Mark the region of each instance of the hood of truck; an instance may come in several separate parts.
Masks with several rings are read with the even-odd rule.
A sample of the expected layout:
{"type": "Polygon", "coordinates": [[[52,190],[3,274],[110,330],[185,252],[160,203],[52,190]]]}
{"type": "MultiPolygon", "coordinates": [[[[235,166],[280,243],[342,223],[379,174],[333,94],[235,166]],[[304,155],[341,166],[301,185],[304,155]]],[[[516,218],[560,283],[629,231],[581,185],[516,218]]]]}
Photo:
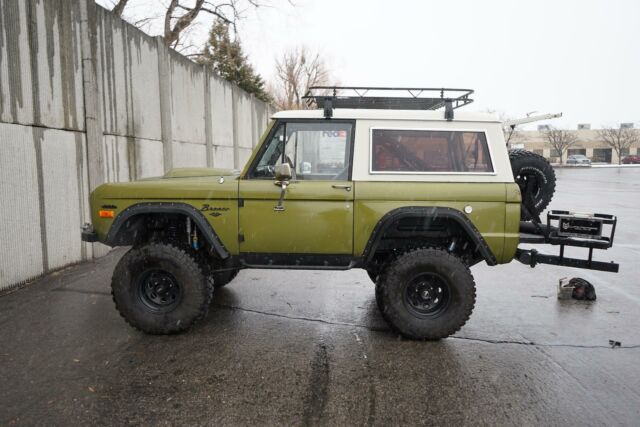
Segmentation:
{"type": "Polygon", "coordinates": [[[239,171],[231,169],[215,168],[175,168],[168,171],[163,177],[164,179],[173,178],[205,177],[216,176],[239,176],[239,171]]]}
{"type": "Polygon", "coordinates": [[[92,194],[92,201],[100,205],[115,199],[124,199],[144,201],[155,200],[172,201],[206,199],[232,199],[237,198],[238,190],[238,172],[226,169],[216,169],[194,168],[192,169],[174,169],[168,172],[165,176],[145,179],[131,182],[115,183],[109,183],[99,186],[92,194]]]}

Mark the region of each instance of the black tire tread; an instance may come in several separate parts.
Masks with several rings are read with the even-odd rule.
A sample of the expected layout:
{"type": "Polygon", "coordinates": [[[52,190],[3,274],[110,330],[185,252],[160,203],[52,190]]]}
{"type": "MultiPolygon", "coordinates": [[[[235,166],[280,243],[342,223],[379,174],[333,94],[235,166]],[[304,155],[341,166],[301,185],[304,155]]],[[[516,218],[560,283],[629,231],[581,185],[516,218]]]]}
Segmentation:
{"type": "Polygon", "coordinates": [[[384,268],[376,284],[376,299],[383,317],[394,331],[407,338],[421,340],[437,340],[455,334],[468,321],[475,306],[476,298],[476,290],[475,281],[467,265],[457,257],[441,249],[430,247],[410,250],[399,256],[384,268]],[[400,327],[396,323],[393,318],[393,314],[388,309],[386,300],[388,299],[387,288],[389,282],[400,275],[400,270],[416,264],[423,263],[425,259],[438,260],[442,263],[447,263],[453,266],[453,274],[459,274],[467,277],[470,282],[471,301],[463,309],[460,319],[455,323],[437,326],[425,334],[417,334],[400,327]]]}
{"type": "Polygon", "coordinates": [[[130,249],[120,260],[116,266],[112,277],[111,292],[112,298],[119,313],[128,324],[137,330],[150,334],[176,334],[185,331],[208,315],[209,306],[213,298],[213,287],[211,281],[205,279],[205,273],[197,257],[182,246],[164,242],[153,242],[148,244],[130,249]],[[203,301],[197,308],[197,314],[187,321],[168,327],[148,327],[141,324],[129,313],[130,307],[118,303],[114,289],[118,285],[117,281],[127,277],[129,264],[136,261],[138,257],[148,257],[152,256],[171,256],[176,263],[189,270],[195,275],[201,277],[203,282],[202,291],[204,292],[203,301]]]}
{"type": "MultiPolygon", "coordinates": [[[[540,155],[530,151],[522,149],[510,149],[508,152],[514,178],[516,177],[516,171],[514,168],[514,162],[525,159],[532,159],[536,162],[543,162],[545,166],[545,171],[550,184],[549,190],[551,194],[549,198],[544,200],[541,204],[537,206],[537,211],[534,213],[538,215],[541,213],[548,207],[555,193],[556,187],[556,176],[555,171],[547,159],[540,155]]],[[[532,219],[523,212],[522,213],[522,220],[528,220],[532,219]]]]}

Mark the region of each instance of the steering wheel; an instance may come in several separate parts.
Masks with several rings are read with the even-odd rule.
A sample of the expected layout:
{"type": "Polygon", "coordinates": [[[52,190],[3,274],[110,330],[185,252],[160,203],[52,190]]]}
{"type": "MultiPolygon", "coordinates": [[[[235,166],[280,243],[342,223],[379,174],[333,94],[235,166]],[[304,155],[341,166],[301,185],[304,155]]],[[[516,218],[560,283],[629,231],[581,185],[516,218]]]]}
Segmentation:
{"type": "Polygon", "coordinates": [[[275,167],[272,165],[267,165],[261,165],[256,167],[255,172],[256,170],[256,175],[259,176],[271,177],[275,176],[275,167]]]}

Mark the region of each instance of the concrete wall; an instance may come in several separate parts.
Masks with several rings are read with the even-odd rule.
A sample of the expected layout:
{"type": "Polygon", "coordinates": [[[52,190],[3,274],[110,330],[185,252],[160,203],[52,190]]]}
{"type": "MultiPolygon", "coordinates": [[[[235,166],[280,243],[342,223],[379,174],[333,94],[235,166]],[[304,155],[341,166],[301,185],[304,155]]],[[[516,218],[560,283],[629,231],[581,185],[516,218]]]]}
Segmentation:
{"type": "Polygon", "coordinates": [[[89,220],[88,196],[91,189],[103,182],[125,181],[161,175],[170,168],[188,166],[243,167],[274,109],[215,76],[212,72],[165,47],[162,39],[150,37],[88,0],[0,0],[0,201],[0,290],[25,282],[49,271],[105,253],[106,249],[100,245],[85,245],[80,240],[80,225],[89,220]]]}

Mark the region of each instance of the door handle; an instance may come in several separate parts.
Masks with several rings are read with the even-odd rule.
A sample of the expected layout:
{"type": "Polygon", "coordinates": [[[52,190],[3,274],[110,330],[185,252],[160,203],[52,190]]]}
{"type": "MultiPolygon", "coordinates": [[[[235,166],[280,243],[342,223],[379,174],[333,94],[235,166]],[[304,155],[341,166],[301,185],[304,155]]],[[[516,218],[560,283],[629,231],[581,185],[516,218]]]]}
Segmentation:
{"type": "Polygon", "coordinates": [[[333,187],[331,188],[338,189],[343,189],[347,191],[347,192],[351,191],[352,187],[352,185],[344,184],[335,184],[331,186],[333,187]]]}

